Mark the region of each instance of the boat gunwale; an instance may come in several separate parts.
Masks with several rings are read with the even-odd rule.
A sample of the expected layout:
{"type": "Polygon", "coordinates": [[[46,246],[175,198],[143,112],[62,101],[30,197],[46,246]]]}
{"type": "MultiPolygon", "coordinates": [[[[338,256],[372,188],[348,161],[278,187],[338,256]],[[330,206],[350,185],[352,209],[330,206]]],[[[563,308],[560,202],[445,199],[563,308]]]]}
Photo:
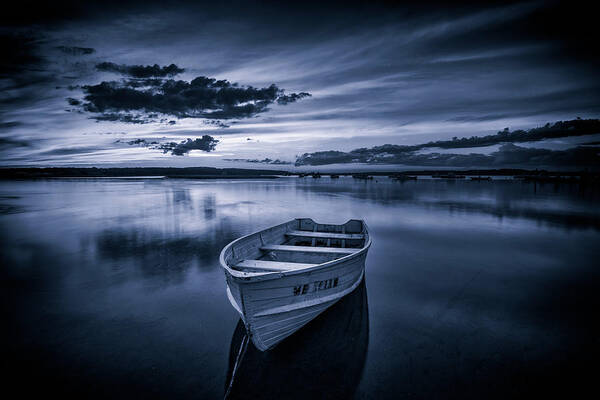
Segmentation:
{"type": "Polygon", "coordinates": [[[368,234],[368,240],[359,251],[347,255],[324,263],[302,269],[298,269],[287,271],[259,272],[245,272],[232,269],[225,261],[225,252],[236,243],[248,237],[262,232],[268,229],[288,224],[291,222],[299,220],[309,220],[318,225],[320,225],[311,218],[295,218],[280,224],[264,228],[248,234],[234,240],[224,247],[221,252],[219,259],[221,266],[229,276],[237,282],[246,283],[257,281],[277,279],[287,276],[298,275],[323,269],[339,264],[360,256],[367,252],[371,245],[372,239],[369,233],[368,227],[364,220],[360,219],[350,219],[342,224],[320,224],[323,225],[336,225],[341,226],[353,221],[359,221],[362,223],[363,231],[368,234]]]}

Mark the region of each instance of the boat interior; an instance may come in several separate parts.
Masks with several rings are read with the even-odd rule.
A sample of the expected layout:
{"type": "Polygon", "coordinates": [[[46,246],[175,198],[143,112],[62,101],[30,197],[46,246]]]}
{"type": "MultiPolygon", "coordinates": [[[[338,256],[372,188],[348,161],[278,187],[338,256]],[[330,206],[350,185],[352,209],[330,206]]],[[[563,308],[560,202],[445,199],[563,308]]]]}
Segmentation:
{"type": "Polygon", "coordinates": [[[342,225],[324,224],[319,224],[308,218],[293,220],[245,237],[233,243],[225,253],[225,261],[231,269],[243,272],[259,273],[280,272],[307,268],[343,257],[360,251],[366,244],[368,240],[368,233],[363,222],[359,220],[351,220],[342,225]]]}

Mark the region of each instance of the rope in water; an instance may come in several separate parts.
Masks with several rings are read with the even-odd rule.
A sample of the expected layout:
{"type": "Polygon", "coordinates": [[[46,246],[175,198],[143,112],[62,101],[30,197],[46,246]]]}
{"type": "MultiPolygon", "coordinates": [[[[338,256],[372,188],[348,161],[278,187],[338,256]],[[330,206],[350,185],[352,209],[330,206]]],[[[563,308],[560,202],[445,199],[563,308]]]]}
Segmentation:
{"type": "Polygon", "coordinates": [[[236,372],[246,351],[248,344],[249,340],[249,336],[247,332],[244,335],[234,366],[229,384],[226,392],[224,396],[224,400],[225,400],[229,397],[233,384],[236,372]]]}

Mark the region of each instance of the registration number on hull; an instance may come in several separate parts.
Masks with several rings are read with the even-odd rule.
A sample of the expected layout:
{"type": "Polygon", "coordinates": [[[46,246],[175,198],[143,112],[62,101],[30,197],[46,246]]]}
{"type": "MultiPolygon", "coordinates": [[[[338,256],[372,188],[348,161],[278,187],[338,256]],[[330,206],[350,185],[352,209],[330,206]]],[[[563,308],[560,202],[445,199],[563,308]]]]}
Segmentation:
{"type": "Polygon", "coordinates": [[[314,282],[301,285],[294,286],[293,290],[294,296],[302,295],[313,292],[330,289],[338,286],[339,278],[335,276],[335,278],[325,280],[315,281],[314,282]]]}

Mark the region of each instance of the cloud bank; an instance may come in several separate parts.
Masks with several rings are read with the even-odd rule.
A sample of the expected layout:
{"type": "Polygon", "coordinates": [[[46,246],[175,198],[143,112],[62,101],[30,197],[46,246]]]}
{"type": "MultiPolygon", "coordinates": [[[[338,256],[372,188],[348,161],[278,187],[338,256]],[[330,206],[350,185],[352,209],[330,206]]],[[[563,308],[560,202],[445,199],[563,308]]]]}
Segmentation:
{"type": "Polygon", "coordinates": [[[260,160],[258,159],[250,159],[237,158],[233,159],[224,159],[224,161],[237,162],[243,162],[257,164],[283,165],[291,165],[292,163],[293,162],[278,159],[274,159],[266,158],[260,160]]]}
{"type": "Polygon", "coordinates": [[[310,95],[312,94],[305,92],[302,92],[298,93],[293,93],[289,95],[282,95],[277,98],[277,103],[283,105],[287,105],[287,104],[295,102],[303,98],[312,96],[310,95]]]}
{"type": "Polygon", "coordinates": [[[206,152],[210,152],[214,150],[219,142],[218,140],[209,135],[204,135],[200,138],[193,139],[189,138],[180,142],[164,142],[162,143],[156,140],[152,140],[141,138],[134,139],[129,141],[120,139],[117,140],[113,143],[125,143],[131,146],[138,146],[161,150],[165,154],[170,152],[173,155],[178,156],[182,156],[193,150],[201,150],[206,152]]]}
{"type": "Polygon", "coordinates": [[[358,158],[353,158],[346,153],[335,151],[328,151],[312,153],[310,157],[303,156],[296,160],[295,166],[308,165],[321,165],[351,163],[380,164],[396,164],[410,166],[445,167],[504,167],[509,166],[532,167],[600,167],[600,150],[597,148],[581,146],[575,148],[559,151],[535,148],[527,148],[508,143],[500,147],[499,151],[487,155],[474,153],[468,154],[449,154],[433,153],[425,154],[405,153],[393,155],[381,154],[364,159],[358,158]]]}
{"type": "Polygon", "coordinates": [[[92,48],[85,47],[69,46],[57,46],[56,48],[62,52],[66,54],[76,56],[89,55],[94,53],[96,49],[92,48]]]}
{"type": "Polygon", "coordinates": [[[248,118],[267,111],[269,106],[275,102],[284,106],[311,95],[305,92],[287,94],[275,84],[262,88],[255,88],[251,86],[242,86],[237,83],[201,76],[189,81],[155,78],[184,71],[173,64],[167,67],[135,65],[131,66],[103,63],[96,66],[100,69],[114,71],[142,79],[133,79],[117,81],[104,81],[99,84],[82,86],[85,102],[82,106],[83,110],[97,115],[92,117],[98,120],[118,121],[130,123],[152,122],[157,116],[147,113],[155,113],[181,118],[232,119],[248,118]],[[134,116],[130,112],[146,113],[134,116]]]}
{"type": "Polygon", "coordinates": [[[151,66],[137,65],[131,65],[117,64],[110,62],[103,62],[96,65],[96,69],[100,71],[117,73],[130,76],[136,78],[167,77],[167,76],[171,77],[186,71],[183,69],[174,64],[170,64],[169,66],[161,67],[157,64],[151,66]]]}
{"type": "Polygon", "coordinates": [[[600,133],[600,120],[591,119],[587,120],[576,119],[571,121],[561,121],[525,131],[520,129],[512,132],[507,128],[494,135],[465,138],[432,142],[410,146],[389,144],[367,148],[359,148],[349,152],[335,151],[323,151],[304,154],[296,159],[295,165],[320,165],[353,163],[376,164],[398,164],[414,166],[440,166],[463,167],[478,166],[495,167],[509,165],[536,166],[600,166],[600,152],[599,148],[582,146],[560,151],[535,148],[528,148],[517,146],[512,143],[537,141],[545,139],[587,135],[600,133]],[[419,154],[418,151],[425,148],[463,148],[489,146],[500,143],[504,143],[497,152],[487,155],[475,153],[467,154],[443,154],[439,153],[419,154]]]}
{"type": "Polygon", "coordinates": [[[188,153],[193,150],[201,150],[207,152],[213,151],[219,141],[208,135],[205,135],[200,138],[193,140],[189,138],[179,143],[174,142],[164,143],[160,144],[157,148],[161,150],[165,153],[171,152],[172,155],[181,156],[188,153]]]}

